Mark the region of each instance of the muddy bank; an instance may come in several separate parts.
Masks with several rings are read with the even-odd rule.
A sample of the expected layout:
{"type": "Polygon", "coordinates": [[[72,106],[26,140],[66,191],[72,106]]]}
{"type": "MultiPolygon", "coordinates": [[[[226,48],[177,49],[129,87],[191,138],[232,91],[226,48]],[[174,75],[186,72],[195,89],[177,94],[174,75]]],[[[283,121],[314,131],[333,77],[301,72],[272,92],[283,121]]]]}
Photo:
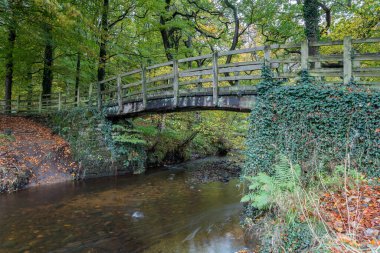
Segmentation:
{"type": "Polygon", "coordinates": [[[0,192],[10,192],[22,189],[29,186],[48,184],[60,182],[72,179],[78,171],[76,163],[72,159],[69,145],[66,141],[57,135],[53,134],[50,129],[30,119],[22,117],[13,117],[0,115],[0,192]]]}

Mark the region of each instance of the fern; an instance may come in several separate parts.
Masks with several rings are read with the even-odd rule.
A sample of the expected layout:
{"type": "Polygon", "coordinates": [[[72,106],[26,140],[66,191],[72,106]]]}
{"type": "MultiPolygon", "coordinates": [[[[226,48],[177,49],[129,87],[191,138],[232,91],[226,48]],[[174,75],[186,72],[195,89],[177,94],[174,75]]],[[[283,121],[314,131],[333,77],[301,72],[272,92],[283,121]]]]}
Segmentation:
{"type": "Polygon", "coordinates": [[[298,184],[298,179],[301,173],[300,165],[291,166],[290,162],[284,155],[280,155],[278,163],[274,167],[275,172],[273,176],[269,176],[268,174],[264,173],[260,173],[256,176],[247,177],[245,178],[249,183],[248,190],[250,192],[242,197],[241,202],[246,202],[250,203],[254,207],[260,209],[260,210],[269,209],[276,204],[275,201],[278,196],[286,194],[290,192],[294,192],[298,184]]]}

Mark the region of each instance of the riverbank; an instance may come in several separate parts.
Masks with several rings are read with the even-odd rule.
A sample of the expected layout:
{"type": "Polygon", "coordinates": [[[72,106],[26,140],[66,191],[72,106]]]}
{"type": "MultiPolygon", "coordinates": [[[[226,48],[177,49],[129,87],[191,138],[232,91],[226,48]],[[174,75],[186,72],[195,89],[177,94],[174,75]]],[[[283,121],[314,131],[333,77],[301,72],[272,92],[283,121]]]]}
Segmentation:
{"type": "MultiPolygon", "coordinates": [[[[60,136],[52,132],[45,122],[47,120],[39,120],[22,117],[13,117],[1,115],[0,118],[0,192],[10,192],[19,190],[29,186],[41,185],[55,183],[70,180],[84,173],[79,173],[78,165],[72,156],[69,143],[60,136]]],[[[192,185],[196,184],[212,182],[228,182],[231,178],[236,178],[240,175],[242,160],[237,154],[231,156],[221,157],[217,156],[191,160],[171,166],[182,166],[188,169],[190,174],[188,184],[192,185]]]]}
{"type": "Polygon", "coordinates": [[[41,185],[60,182],[72,179],[78,170],[78,166],[71,157],[71,153],[69,145],[64,139],[57,135],[52,133],[50,129],[30,119],[22,117],[13,117],[1,115],[0,118],[0,192],[10,192],[22,189],[28,186],[41,185]]]}

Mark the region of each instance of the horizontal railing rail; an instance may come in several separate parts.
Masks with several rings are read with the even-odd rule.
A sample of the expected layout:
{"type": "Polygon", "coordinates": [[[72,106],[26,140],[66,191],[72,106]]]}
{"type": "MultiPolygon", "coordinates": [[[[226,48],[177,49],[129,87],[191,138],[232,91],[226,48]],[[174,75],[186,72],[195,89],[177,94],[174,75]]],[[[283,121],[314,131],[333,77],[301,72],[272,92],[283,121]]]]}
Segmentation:
{"type": "Polygon", "coordinates": [[[160,97],[170,97],[173,101],[173,106],[177,106],[180,97],[197,94],[201,96],[206,93],[212,96],[213,105],[218,106],[219,96],[223,96],[223,91],[230,90],[237,94],[241,91],[253,88],[262,80],[261,71],[264,64],[272,69],[275,78],[290,84],[295,83],[301,70],[306,70],[320,82],[331,84],[348,84],[352,82],[370,87],[380,87],[380,38],[352,39],[346,36],[344,40],[332,41],[321,41],[310,43],[306,41],[299,44],[274,44],[230,51],[225,51],[175,60],[144,67],[119,74],[97,83],[90,84],[85,94],[78,90],[74,96],[63,92],[46,95],[22,95],[11,101],[0,100],[0,113],[7,111],[14,113],[40,113],[71,108],[83,105],[99,106],[99,108],[116,105],[122,112],[124,104],[130,101],[141,101],[144,109],[147,105],[148,101],[160,97]],[[310,48],[316,48],[315,54],[309,55],[310,48]]]}

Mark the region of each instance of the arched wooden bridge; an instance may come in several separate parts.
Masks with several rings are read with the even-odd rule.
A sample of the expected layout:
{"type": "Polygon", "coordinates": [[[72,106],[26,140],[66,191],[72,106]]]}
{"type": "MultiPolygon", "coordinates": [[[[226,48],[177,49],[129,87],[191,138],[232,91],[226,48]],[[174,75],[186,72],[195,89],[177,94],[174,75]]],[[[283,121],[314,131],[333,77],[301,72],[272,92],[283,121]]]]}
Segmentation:
{"type": "MultiPolygon", "coordinates": [[[[288,85],[292,85],[297,81],[299,70],[308,69],[311,75],[321,82],[329,84],[349,83],[354,80],[356,84],[375,88],[380,87],[380,38],[354,39],[346,36],[343,41],[333,41],[319,42],[311,44],[306,42],[299,44],[270,45],[216,53],[171,61],[142,68],[118,75],[98,83],[89,85],[87,92],[77,92],[76,96],[63,93],[57,93],[34,96],[20,95],[17,99],[12,101],[12,113],[41,113],[71,108],[75,106],[97,106],[104,109],[109,117],[132,117],[143,113],[154,112],[165,112],[191,110],[212,110],[216,109],[249,112],[256,99],[256,85],[261,81],[261,69],[264,64],[271,67],[275,78],[283,81],[288,85]],[[309,47],[318,47],[319,56],[309,56],[309,47]],[[231,61],[226,60],[231,57],[231,61]]],[[[6,103],[0,100],[3,105],[6,103]]]]}

